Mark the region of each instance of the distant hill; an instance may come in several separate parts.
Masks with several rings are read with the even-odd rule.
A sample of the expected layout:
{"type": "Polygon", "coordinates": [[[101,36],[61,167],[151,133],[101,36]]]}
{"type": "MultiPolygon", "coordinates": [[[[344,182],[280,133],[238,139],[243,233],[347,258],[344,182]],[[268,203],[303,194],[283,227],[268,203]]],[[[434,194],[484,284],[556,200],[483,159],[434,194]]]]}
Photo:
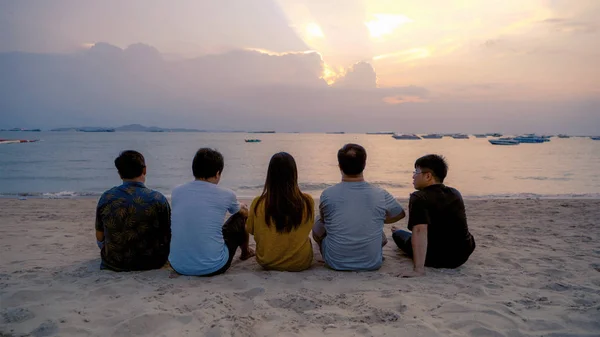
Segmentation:
{"type": "Polygon", "coordinates": [[[148,127],[138,124],[131,124],[115,128],[95,127],[78,127],[58,128],[52,129],[49,131],[62,132],[114,132],[112,131],[121,132],[206,132],[202,130],[193,129],[177,128],[162,128],[154,126],[148,127]]]}
{"type": "Polygon", "coordinates": [[[195,129],[175,128],[162,128],[154,126],[147,127],[139,124],[132,124],[123,126],[114,129],[119,132],[205,132],[202,130],[195,129]]]}

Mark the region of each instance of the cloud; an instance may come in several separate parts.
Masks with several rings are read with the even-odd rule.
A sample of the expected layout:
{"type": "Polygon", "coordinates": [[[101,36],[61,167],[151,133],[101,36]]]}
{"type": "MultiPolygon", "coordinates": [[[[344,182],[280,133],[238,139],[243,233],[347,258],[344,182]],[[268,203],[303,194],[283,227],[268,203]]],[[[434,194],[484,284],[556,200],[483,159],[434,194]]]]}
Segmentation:
{"type": "Polygon", "coordinates": [[[373,89],[377,87],[377,77],[372,65],[368,63],[364,62],[359,62],[353,66],[348,70],[344,76],[337,80],[333,85],[337,87],[344,88],[373,89]]]}
{"type": "Polygon", "coordinates": [[[424,98],[417,96],[405,96],[397,95],[395,96],[390,96],[384,97],[383,101],[388,104],[392,104],[393,105],[397,104],[410,103],[421,103],[426,102],[428,101],[424,98]]]}
{"type": "Polygon", "coordinates": [[[105,43],[98,43],[85,52],[64,55],[15,53],[0,54],[0,110],[9,112],[0,121],[1,125],[11,120],[54,126],[77,123],[112,125],[116,123],[144,123],[150,121],[155,124],[187,125],[191,123],[223,128],[232,128],[226,121],[233,119],[237,128],[257,120],[279,120],[292,116],[336,116],[362,108],[374,111],[385,105],[384,97],[426,97],[427,89],[416,87],[376,88],[376,74],[370,63],[361,62],[336,74],[336,81],[330,87],[324,78],[326,66],[320,54],[312,51],[298,52],[272,52],[257,49],[237,50],[190,59],[167,61],[156,48],[143,44],[134,44],[124,49],[105,43]]]}
{"type": "Polygon", "coordinates": [[[579,21],[571,19],[561,18],[550,18],[538,22],[549,27],[555,32],[566,33],[595,33],[598,29],[597,24],[579,21]]]}

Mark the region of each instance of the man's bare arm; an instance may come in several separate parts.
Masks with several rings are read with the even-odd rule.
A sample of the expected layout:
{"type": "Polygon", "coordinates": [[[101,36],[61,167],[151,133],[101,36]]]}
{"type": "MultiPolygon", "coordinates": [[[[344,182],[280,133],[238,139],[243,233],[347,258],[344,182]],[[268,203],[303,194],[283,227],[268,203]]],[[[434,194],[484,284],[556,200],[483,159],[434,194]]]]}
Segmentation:
{"type": "Polygon", "coordinates": [[[414,271],[416,275],[425,275],[425,264],[427,249],[428,242],[427,237],[427,224],[418,224],[413,227],[412,232],[412,236],[411,243],[412,241],[414,271]]]}
{"type": "Polygon", "coordinates": [[[391,216],[387,215],[385,220],[384,221],[385,224],[389,224],[394,223],[404,218],[406,215],[405,211],[403,210],[401,213],[396,216],[391,216]]]}

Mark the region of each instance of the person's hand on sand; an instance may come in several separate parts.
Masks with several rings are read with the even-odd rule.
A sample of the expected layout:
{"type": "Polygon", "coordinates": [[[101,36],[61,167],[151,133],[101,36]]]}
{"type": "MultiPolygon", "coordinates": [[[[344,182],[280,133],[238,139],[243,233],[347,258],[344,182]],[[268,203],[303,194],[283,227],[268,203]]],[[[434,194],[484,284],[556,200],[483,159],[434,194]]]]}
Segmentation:
{"type": "Polygon", "coordinates": [[[243,261],[255,256],[255,252],[252,248],[248,247],[248,248],[242,251],[240,258],[243,261]]]}
{"type": "Polygon", "coordinates": [[[426,275],[424,267],[423,269],[414,269],[408,272],[400,273],[402,274],[397,275],[397,277],[406,278],[408,278],[421,277],[426,275]]]}

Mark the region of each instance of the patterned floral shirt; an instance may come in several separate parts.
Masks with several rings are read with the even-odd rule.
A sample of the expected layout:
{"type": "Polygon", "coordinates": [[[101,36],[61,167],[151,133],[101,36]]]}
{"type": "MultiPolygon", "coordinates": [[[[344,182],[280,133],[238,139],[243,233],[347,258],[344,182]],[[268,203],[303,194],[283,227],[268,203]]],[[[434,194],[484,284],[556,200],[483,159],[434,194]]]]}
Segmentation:
{"type": "Polygon", "coordinates": [[[117,271],[144,270],[161,268],[167,260],[170,251],[171,229],[171,210],[167,199],[160,193],[147,188],[143,183],[135,182],[126,182],[119,186],[115,187],[105,192],[99,200],[96,213],[96,230],[104,232],[104,244],[101,250],[101,255],[104,267],[117,271]]]}

